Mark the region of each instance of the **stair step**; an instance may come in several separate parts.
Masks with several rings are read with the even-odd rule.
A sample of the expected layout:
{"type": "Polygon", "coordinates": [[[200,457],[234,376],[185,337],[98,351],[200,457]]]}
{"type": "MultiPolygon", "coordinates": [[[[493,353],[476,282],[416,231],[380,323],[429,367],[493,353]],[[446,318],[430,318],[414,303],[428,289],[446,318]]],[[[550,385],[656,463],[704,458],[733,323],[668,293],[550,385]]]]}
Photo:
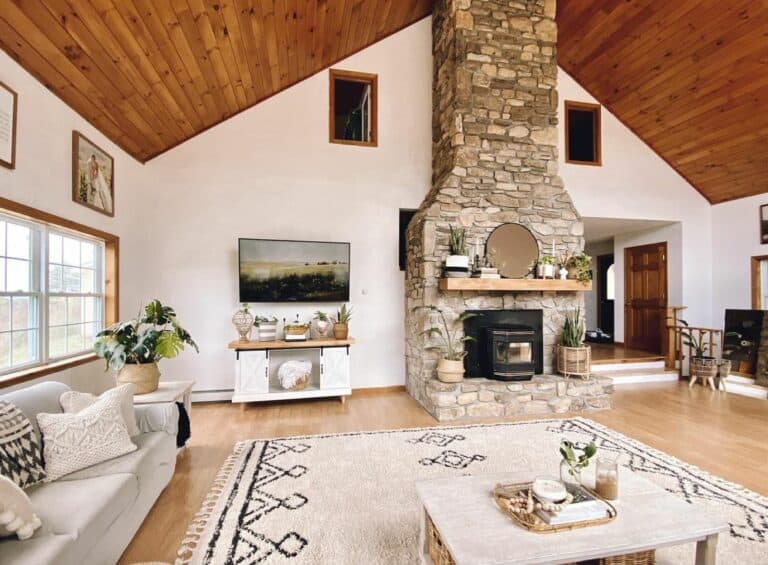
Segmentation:
{"type": "Polygon", "coordinates": [[[602,374],[614,373],[621,371],[639,371],[650,370],[659,372],[665,370],[665,364],[664,360],[655,360],[651,361],[629,362],[605,363],[595,364],[593,361],[591,369],[593,373],[602,374]]]}
{"type": "Polygon", "coordinates": [[[750,377],[746,377],[737,375],[729,375],[727,378],[727,382],[748,385],[755,385],[755,379],[750,377]]]}
{"type": "Polygon", "coordinates": [[[646,383],[669,382],[674,382],[678,380],[678,372],[671,370],[656,369],[621,370],[603,373],[599,375],[609,377],[613,380],[613,384],[617,386],[631,384],[646,383]]]}
{"type": "MultiPolygon", "coordinates": [[[[738,382],[733,380],[735,376],[730,376],[726,379],[725,386],[727,392],[739,395],[762,399],[768,399],[768,388],[760,385],[738,382]]],[[[754,379],[745,379],[749,381],[754,379]]]]}

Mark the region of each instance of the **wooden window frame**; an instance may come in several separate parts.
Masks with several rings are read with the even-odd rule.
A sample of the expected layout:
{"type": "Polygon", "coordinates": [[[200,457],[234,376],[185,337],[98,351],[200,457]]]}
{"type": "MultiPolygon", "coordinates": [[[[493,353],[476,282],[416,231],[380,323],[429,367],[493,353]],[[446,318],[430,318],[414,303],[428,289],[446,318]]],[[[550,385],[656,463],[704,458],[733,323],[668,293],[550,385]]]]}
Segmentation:
{"type": "Polygon", "coordinates": [[[752,256],[750,260],[751,282],[751,308],[757,310],[762,310],[761,304],[760,287],[760,266],[761,262],[768,259],[768,255],[760,255],[758,256],[752,256]]]}
{"type": "Polygon", "coordinates": [[[378,147],[378,74],[366,73],[336,69],[329,69],[329,142],[337,144],[367,147],[378,147]],[[354,82],[371,84],[371,93],[370,97],[371,101],[371,139],[367,141],[343,140],[335,137],[335,114],[334,110],[335,94],[335,81],[338,79],[354,82]]]}
{"type": "MultiPolygon", "coordinates": [[[[51,227],[75,232],[104,241],[104,322],[107,327],[117,322],[119,314],[119,236],[96,229],[13,201],[0,197],[0,210],[19,216],[23,219],[46,224],[51,227]]],[[[94,361],[98,358],[93,352],[39,365],[0,376],[0,388],[8,387],[94,361]]]]}
{"type": "Polygon", "coordinates": [[[598,104],[565,100],[565,162],[571,164],[598,166],[602,166],[602,147],[601,124],[601,114],[602,106],[598,104]],[[593,151],[595,156],[595,161],[585,161],[570,159],[569,109],[581,110],[588,110],[592,112],[593,118],[593,125],[595,134],[593,151]]]}

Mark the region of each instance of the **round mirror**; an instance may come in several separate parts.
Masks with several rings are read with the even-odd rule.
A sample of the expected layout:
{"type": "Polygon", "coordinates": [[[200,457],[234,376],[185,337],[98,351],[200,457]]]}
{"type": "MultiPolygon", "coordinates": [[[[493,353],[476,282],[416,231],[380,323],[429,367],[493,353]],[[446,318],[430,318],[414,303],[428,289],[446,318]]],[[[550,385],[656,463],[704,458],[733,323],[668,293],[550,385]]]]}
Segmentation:
{"type": "Polygon", "coordinates": [[[538,243],[532,233],[524,226],[514,223],[507,223],[499,226],[493,231],[487,241],[486,248],[486,254],[492,266],[498,269],[500,274],[506,278],[522,278],[529,273],[532,263],[538,259],[539,253],[538,243]]]}

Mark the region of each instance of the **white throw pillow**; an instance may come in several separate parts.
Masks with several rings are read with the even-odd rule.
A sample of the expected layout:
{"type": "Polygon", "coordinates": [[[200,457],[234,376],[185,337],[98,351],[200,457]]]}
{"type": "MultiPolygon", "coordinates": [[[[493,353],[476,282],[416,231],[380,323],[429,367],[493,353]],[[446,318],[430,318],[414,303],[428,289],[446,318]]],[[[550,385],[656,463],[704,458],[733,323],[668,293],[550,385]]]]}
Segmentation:
{"type": "Polygon", "coordinates": [[[93,404],[100,398],[115,396],[119,398],[121,407],[121,412],[130,437],[134,437],[140,433],[136,419],[133,401],[133,384],[124,384],[108,390],[98,397],[92,394],[74,391],[68,391],[62,394],[60,398],[60,404],[65,413],[77,413],[93,404]]]}
{"type": "Polygon", "coordinates": [[[100,398],[93,404],[77,413],[51,414],[41,413],[36,416],[43,439],[43,454],[47,476],[45,481],[51,481],[68,474],[117,457],[136,450],[137,446],[131,441],[121,413],[120,399],[115,394],[100,398]]]}
{"type": "Polygon", "coordinates": [[[16,535],[21,540],[31,537],[36,529],[40,527],[41,521],[34,512],[30,499],[22,489],[7,477],[0,475],[0,538],[16,535]]]}

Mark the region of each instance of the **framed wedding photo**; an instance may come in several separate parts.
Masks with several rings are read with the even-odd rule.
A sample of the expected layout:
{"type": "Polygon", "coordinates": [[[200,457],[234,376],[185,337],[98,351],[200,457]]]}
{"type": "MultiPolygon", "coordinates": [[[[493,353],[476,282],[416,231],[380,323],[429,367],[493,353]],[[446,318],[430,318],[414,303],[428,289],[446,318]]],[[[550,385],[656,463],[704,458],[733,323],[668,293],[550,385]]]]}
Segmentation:
{"type": "Polygon", "coordinates": [[[17,117],[18,96],[16,92],[2,82],[0,82],[0,165],[10,169],[15,169],[17,117]]]}
{"type": "Polygon", "coordinates": [[[73,130],[72,137],[72,197],[75,202],[109,216],[114,216],[114,159],[102,149],[79,132],[73,130]]]}

